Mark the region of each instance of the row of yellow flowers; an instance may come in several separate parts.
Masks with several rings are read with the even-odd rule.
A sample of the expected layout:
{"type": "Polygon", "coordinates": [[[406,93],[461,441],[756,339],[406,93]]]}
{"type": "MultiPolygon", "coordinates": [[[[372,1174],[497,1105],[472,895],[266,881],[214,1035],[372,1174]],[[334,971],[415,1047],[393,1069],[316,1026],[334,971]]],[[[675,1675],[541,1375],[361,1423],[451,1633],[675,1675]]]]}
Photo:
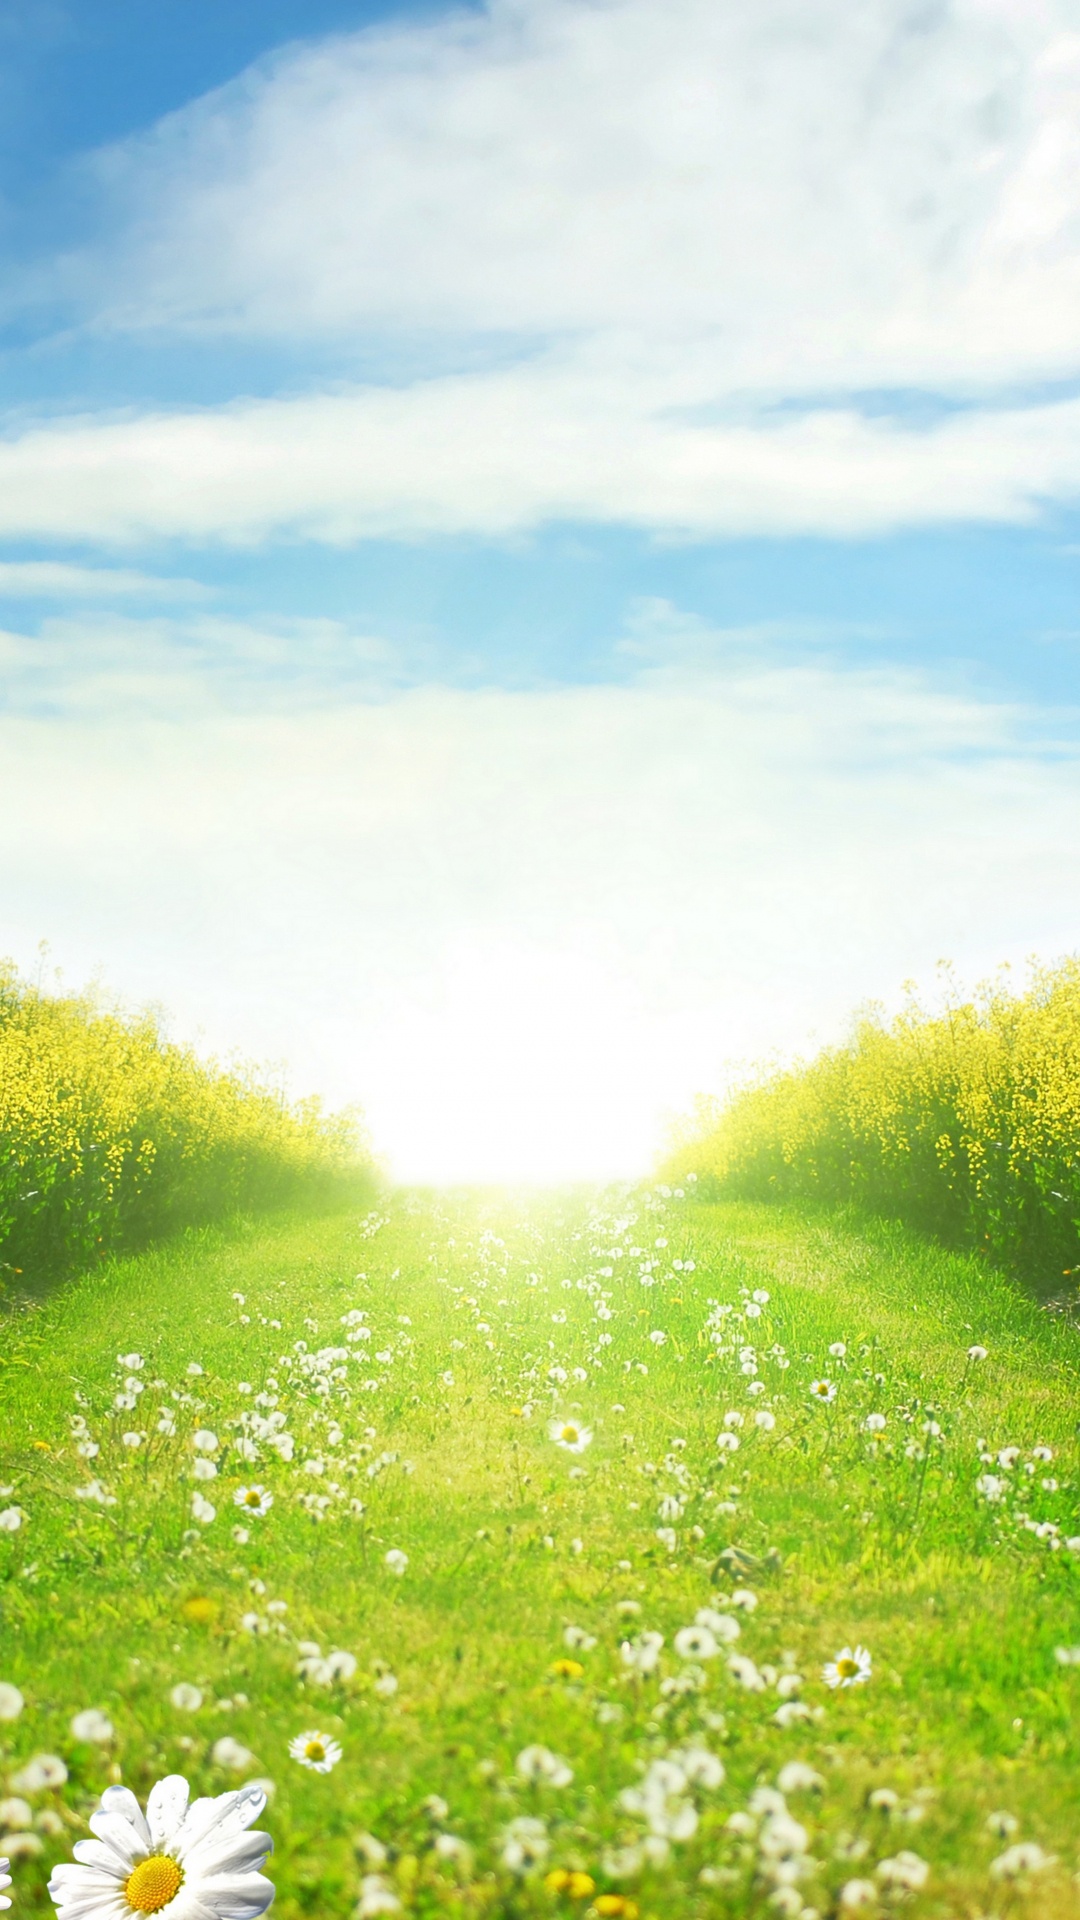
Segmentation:
{"type": "Polygon", "coordinates": [[[0,964],[0,1259],[7,1270],[39,1276],[96,1252],[139,1244],[167,1230],[301,1196],[362,1169],[366,1159],[355,1115],[326,1116],[316,1101],[291,1104],[246,1069],[224,1069],[167,1040],[154,1016],[109,1010],[92,997],[51,995],[22,980],[12,966],[0,964]]]}
{"type": "Polygon", "coordinates": [[[893,1022],[872,1014],[859,1018],[848,1041],[797,1067],[764,1075],[722,1104],[703,1100],[680,1130],[669,1166],[670,1175],[694,1173],[724,1192],[755,1198],[847,1201],[881,1214],[903,1218],[956,1244],[979,1245],[1048,1286],[1080,1266],[1080,961],[1034,971],[1025,991],[1015,991],[1006,975],[968,1000],[950,990],[943,1009],[930,1012],[913,999],[893,1022]]]}

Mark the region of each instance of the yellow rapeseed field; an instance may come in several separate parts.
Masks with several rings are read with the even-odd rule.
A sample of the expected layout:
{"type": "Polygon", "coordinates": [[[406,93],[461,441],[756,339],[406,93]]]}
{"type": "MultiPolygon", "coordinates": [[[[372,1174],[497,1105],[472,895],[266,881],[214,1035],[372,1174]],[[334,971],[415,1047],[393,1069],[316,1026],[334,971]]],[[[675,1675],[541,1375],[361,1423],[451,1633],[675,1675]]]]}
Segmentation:
{"type": "Polygon", "coordinates": [[[355,1115],[326,1116],[316,1101],[291,1105],[245,1070],[225,1070],[166,1040],[155,1018],[104,1010],[91,996],[51,996],[21,979],[13,967],[0,964],[0,1260],[7,1272],[38,1278],[95,1253],[143,1243],[165,1230],[304,1195],[321,1183],[334,1182],[365,1164],[355,1115]]]}
{"type": "Polygon", "coordinates": [[[758,1198],[847,1201],[932,1231],[951,1243],[981,1246],[1045,1287],[1061,1287],[1080,1263],[1080,961],[1036,970],[1023,993],[1000,980],[966,1001],[953,994],[943,1011],[929,1012],[913,999],[891,1024],[871,1015],[859,1018],[847,1043],[824,1051],[810,1063],[765,1075],[722,1104],[703,1100],[681,1130],[668,1166],[670,1176],[695,1173],[729,1194],[758,1198]]]}

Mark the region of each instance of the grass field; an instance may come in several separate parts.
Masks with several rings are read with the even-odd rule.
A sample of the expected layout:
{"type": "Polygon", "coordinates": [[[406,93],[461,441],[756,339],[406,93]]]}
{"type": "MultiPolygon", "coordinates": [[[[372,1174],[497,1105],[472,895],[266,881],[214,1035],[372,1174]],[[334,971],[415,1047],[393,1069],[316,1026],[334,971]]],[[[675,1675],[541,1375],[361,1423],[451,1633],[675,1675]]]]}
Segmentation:
{"type": "Polygon", "coordinates": [[[1080,1910],[1076,1783],[1080,1744],[1080,1501],[1077,1482],[1077,1334],[981,1265],[895,1231],[809,1221],[778,1209],[696,1203],[692,1187],[545,1198],[395,1196],[362,1220],[355,1212],[203,1233],[98,1272],[6,1323],[2,1360],[0,1728],[16,1914],[46,1907],[45,1881],[110,1779],[136,1788],[179,1769],[204,1793],[258,1777],[274,1783],[268,1813],[279,1914],[640,1915],[642,1920],[762,1914],[1070,1915],[1080,1910]],[[869,1679],[830,1686],[825,1666],[854,1648],[869,1650],[869,1679]],[[333,1766],[315,1772],[289,1746],[317,1734],[333,1766]]]}

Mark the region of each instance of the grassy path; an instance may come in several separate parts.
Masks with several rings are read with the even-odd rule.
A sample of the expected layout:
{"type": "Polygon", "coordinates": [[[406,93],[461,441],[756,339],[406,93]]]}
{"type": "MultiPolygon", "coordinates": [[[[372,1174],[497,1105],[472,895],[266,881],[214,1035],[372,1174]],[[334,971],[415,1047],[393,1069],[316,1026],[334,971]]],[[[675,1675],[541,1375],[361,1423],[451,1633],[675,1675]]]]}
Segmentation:
{"type": "Polygon", "coordinates": [[[205,1237],[103,1271],[8,1325],[2,1350],[1,1680],[25,1696],[21,1713],[0,1723],[18,1911],[45,1906],[44,1881],[110,1777],[144,1790],[163,1771],[182,1770],[205,1792],[257,1776],[271,1780],[278,1913],[332,1916],[404,1909],[419,1914],[829,1915],[856,1912],[1076,1914],[1079,1667],[1058,1657],[1079,1644],[1080,1498],[1077,1485],[1077,1336],[975,1266],[906,1239],[747,1208],[705,1206],[661,1190],[541,1201],[399,1195],[378,1214],[295,1221],[205,1237]],[[289,1740],[313,1730],[341,1745],[342,1759],[324,1775],[289,1757],[289,1740]],[[856,1642],[871,1652],[869,1682],[830,1689],[822,1666],[856,1642]],[[95,1740],[71,1718],[87,1708],[106,1716],[112,1735],[95,1740]],[[39,1754],[61,1758],[69,1776],[50,1787],[39,1754]]]}

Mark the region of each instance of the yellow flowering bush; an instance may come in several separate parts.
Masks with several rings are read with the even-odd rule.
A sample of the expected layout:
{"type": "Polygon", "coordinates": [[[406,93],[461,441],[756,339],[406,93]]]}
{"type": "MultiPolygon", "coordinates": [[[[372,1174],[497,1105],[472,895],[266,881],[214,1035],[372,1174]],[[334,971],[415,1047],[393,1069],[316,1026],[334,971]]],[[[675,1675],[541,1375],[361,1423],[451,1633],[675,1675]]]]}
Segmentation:
{"type": "Polygon", "coordinates": [[[1025,993],[1000,982],[931,1014],[913,1000],[891,1024],[871,1015],[859,1019],[848,1042],[792,1069],[769,1074],[738,1092],[724,1105],[703,1100],[681,1130],[668,1169],[673,1176],[695,1173],[727,1193],[754,1198],[848,1200],[877,1213],[905,1219],[957,1245],[976,1244],[1046,1283],[1080,1266],[1080,962],[1036,970],[1025,993]]]}
{"type": "Polygon", "coordinates": [[[365,1167],[364,1150],[354,1114],[327,1117],[315,1100],[291,1105],[245,1070],[225,1070],[166,1040],[154,1017],[104,1010],[91,997],[46,995],[0,964],[0,1257],[5,1267],[39,1274],[104,1251],[135,1245],[178,1227],[306,1195],[365,1167]]]}

